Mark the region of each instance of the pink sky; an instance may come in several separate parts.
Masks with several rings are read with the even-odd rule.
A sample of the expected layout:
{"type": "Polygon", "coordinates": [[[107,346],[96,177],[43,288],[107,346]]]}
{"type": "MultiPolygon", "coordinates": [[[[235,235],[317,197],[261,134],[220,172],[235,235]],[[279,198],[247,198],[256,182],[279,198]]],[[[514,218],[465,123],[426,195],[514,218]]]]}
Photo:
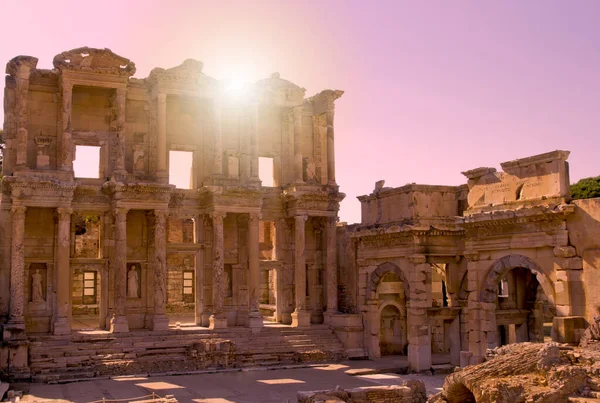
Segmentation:
{"type": "Polygon", "coordinates": [[[346,90],[336,107],[336,174],[341,190],[347,194],[340,213],[342,221],[360,221],[360,206],[355,196],[372,192],[375,180],[386,179],[386,186],[400,186],[410,182],[457,185],[466,181],[459,172],[481,166],[498,166],[500,162],[557,149],[571,150],[571,181],[600,174],[600,2],[594,0],[562,1],[514,0],[497,2],[465,1],[313,1],[173,1],[156,2],[124,0],[95,2],[36,1],[32,2],[9,0],[0,5],[3,18],[0,59],[3,63],[20,53],[39,57],[39,68],[51,68],[53,55],[79,46],[106,47],[136,62],[136,77],[146,77],[153,67],[172,67],[191,57],[204,62],[206,73],[218,79],[258,80],[277,70],[282,76],[306,88],[308,96],[326,88],[346,90]]]}

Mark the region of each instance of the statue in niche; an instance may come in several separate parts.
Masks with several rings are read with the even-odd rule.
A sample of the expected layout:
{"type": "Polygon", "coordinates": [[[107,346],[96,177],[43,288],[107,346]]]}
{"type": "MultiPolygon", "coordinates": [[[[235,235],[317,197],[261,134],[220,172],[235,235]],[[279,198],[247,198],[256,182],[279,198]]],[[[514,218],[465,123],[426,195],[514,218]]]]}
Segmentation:
{"type": "Polygon", "coordinates": [[[31,297],[32,302],[37,303],[45,302],[45,299],[43,297],[43,278],[38,269],[36,269],[35,273],[32,274],[31,297]]]}
{"type": "Polygon", "coordinates": [[[127,276],[128,277],[127,284],[127,297],[134,298],[138,298],[139,296],[138,290],[139,286],[139,279],[138,272],[135,265],[131,265],[130,269],[127,276]]]}

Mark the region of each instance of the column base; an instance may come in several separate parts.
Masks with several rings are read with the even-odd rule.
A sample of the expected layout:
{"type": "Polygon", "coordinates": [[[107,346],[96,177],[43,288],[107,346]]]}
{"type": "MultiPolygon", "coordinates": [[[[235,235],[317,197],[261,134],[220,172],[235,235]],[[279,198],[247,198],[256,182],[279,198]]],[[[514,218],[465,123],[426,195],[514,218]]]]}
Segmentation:
{"type": "Polygon", "coordinates": [[[125,333],[129,332],[129,328],[127,318],[124,316],[113,316],[110,323],[110,332],[113,333],[125,333]]]}
{"type": "Polygon", "coordinates": [[[248,327],[251,328],[253,333],[255,332],[259,332],[260,330],[263,326],[263,319],[260,315],[259,313],[255,312],[248,314],[248,327]]]}
{"type": "Polygon", "coordinates": [[[340,313],[337,311],[333,311],[327,310],[323,315],[324,321],[323,323],[327,325],[331,325],[334,318],[332,318],[340,313]]]}
{"type": "Polygon", "coordinates": [[[52,326],[52,330],[54,335],[66,335],[71,334],[71,324],[68,318],[58,318],[53,322],[52,326]]]}
{"type": "Polygon", "coordinates": [[[310,327],[310,320],[311,316],[310,312],[306,311],[296,311],[291,314],[292,319],[292,323],[291,326],[294,327],[310,327]]]}
{"type": "Polygon", "coordinates": [[[201,315],[201,321],[200,325],[204,327],[209,327],[210,323],[210,313],[206,312],[203,312],[201,315]]]}
{"type": "Polygon", "coordinates": [[[227,322],[227,318],[224,316],[219,315],[215,316],[216,315],[211,315],[209,319],[209,329],[213,330],[218,329],[225,329],[228,327],[227,322]]]}
{"type": "Polygon", "coordinates": [[[2,340],[6,341],[27,340],[25,329],[25,323],[18,320],[9,320],[9,322],[2,327],[2,340]]]}
{"type": "Polygon", "coordinates": [[[153,319],[152,330],[155,331],[161,331],[168,330],[169,328],[169,320],[167,316],[163,314],[159,315],[153,315],[153,319]]]}

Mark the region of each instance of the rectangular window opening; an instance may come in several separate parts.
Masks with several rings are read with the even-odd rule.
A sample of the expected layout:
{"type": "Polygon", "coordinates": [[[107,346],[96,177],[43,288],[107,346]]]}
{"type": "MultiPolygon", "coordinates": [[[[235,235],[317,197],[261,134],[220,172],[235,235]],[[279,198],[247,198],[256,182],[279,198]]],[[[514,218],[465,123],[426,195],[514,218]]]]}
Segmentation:
{"type": "Polygon", "coordinates": [[[193,151],[177,151],[171,150],[169,153],[169,184],[175,185],[176,188],[185,189],[192,189],[193,185],[192,181],[193,177],[192,173],[193,167],[193,151]]]}
{"type": "Polygon", "coordinates": [[[269,157],[259,157],[259,178],[262,182],[262,186],[269,187],[274,187],[274,159],[269,157]]]}
{"type": "Polygon", "coordinates": [[[96,303],[96,280],[97,272],[83,272],[83,303],[88,305],[96,303]]]}
{"type": "Polygon", "coordinates": [[[77,178],[100,178],[100,146],[93,146],[75,145],[75,158],[73,162],[74,176],[77,178]]]}
{"type": "Polygon", "coordinates": [[[194,283],[194,272],[192,271],[184,271],[183,274],[183,294],[184,296],[193,295],[194,283]]]}

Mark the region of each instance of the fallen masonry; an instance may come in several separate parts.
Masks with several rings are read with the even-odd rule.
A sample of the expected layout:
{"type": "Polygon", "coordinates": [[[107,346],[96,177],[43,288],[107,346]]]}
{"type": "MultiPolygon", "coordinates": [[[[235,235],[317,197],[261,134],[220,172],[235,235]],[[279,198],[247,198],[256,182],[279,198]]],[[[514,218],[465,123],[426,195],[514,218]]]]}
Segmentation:
{"type": "Polygon", "coordinates": [[[311,391],[298,393],[298,403],[384,403],[388,402],[401,403],[426,403],[426,391],[424,383],[419,380],[410,380],[401,385],[367,387],[348,389],[337,387],[333,390],[311,391]]]}

